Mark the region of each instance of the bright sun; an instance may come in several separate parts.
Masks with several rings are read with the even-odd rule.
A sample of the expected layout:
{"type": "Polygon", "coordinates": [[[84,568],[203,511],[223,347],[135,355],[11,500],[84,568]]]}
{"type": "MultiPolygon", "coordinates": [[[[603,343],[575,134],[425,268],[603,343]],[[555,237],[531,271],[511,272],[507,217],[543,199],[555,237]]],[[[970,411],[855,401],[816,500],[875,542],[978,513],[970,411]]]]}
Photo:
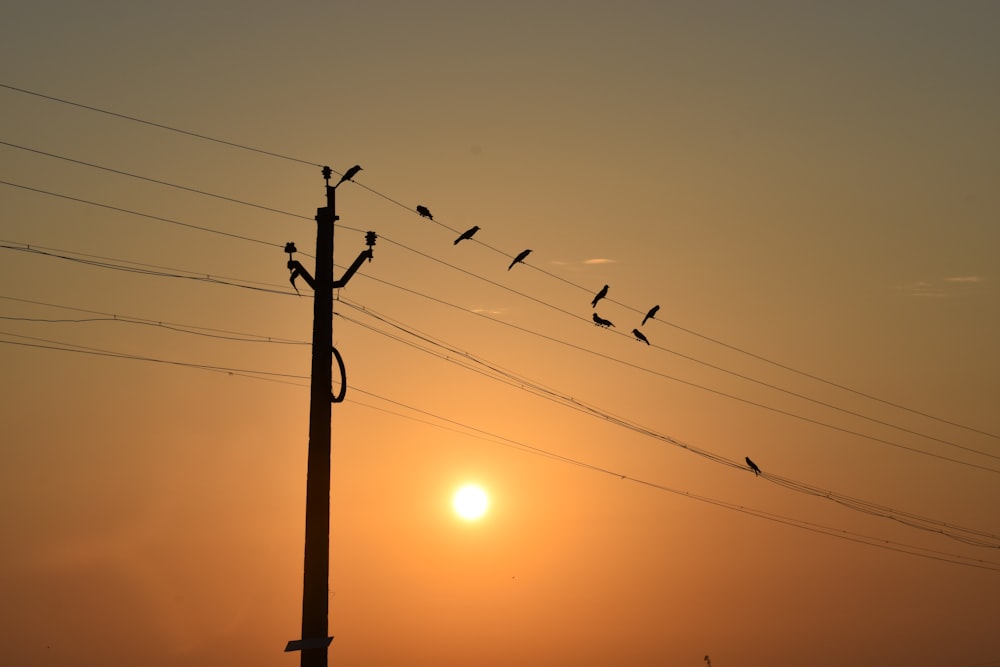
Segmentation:
{"type": "Polygon", "coordinates": [[[457,490],[453,498],[453,506],[457,514],[464,519],[469,520],[479,519],[486,511],[488,507],[489,501],[487,494],[481,487],[474,485],[465,485],[457,490]]]}

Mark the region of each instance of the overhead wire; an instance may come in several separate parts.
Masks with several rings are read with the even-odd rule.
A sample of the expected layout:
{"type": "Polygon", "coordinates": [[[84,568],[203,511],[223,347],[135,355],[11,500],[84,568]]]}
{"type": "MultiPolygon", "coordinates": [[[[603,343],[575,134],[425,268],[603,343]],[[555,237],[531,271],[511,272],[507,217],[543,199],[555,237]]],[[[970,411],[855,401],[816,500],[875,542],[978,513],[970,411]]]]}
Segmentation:
{"type": "MultiPolygon", "coordinates": [[[[656,343],[650,343],[650,347],[751,383],[830,409],[903,432],[993,459],[1000,460],[1000,455],[989,453],[942,438],[911,429],[815,398],[793,390],[740,373],[656,343]]],[[[399,247],[509,292],[547,307],[572,318],[590,324],[587,318],[462,268],[396,241],[383,235],[382,239],[399,247]]],[[[630,339],[627,333],[620,331],[609,332],[630,339]]]]}
{"type": "MultiPolygon", "coordinates": [[[[800,374],[815,380],[821,381],[836,387],[862,396],[879,402],[929,418],[941,422],[945,423],[968,430],[973,431],[992,437],[1000,437],[994,434],[954,422],[936,417],[932,415],[908,408],[905,406],[900,405],[857,391],[845,386],[834,383],[819,377],[808,374],[798,370],[773,361],[764,357],[754,354],[735,346],[730,345],[699,333],[682,327],[679,327],[671,322],[660,319],[656,321],[665,323],[671,326],[674,326],[687,333],[698,336],[710,341],[724,346],[739,352],[775,365],[787,370],[800,374]]],[[[812,401],[828,407],[846,412],[850,414],[874,421],[877,423],[899,429],[906,432],[923,437],[927,437],[931,439],[936,440],[944,444],[952,445],[976,453],[992,457],[993,458],[1000,458],[989,454],[985,454],[975,449],[969,448],[941,439],[934,438],[925,434],[918,432],[902,428],[895,425],[868,417],[852,411],[845,410],[841,408],[801,395],[795,392],[791,392],[782,388],[763,383],[765,386],[792,394],[804,399],[812,401]]],[[[66,198],[97,205],[112,209],[160,220],[171,223],[190,227],[204,231],[208,231],[214,233],[218,233],[236,238],[240,238],[244,240],[250,240],[260,242],[259,240],[218,231],[187,224],[159,217],[160,216],[149,216],[124,209],[120,209],[116,207],[93,203],[71,197],[66,197],[66,198]]],[[[186,188],[183,186],[174,186],[194,192],[211,196],[216,196],[222,199],[227,199],[233,202],[253,206],[280,213],[288,213],[279,210],[261,206],[242,201],[219,196],[190,188],[186,188]]],[[[727,369],[703,362],[702,361],[676,352],[667,348],[663,348],[657,345],[657,347],[672,354],[680,354],[681,357],[689,359],[698,363],[703,363],[718,370],[732,374],[732,372],[727,369]]],[[[584,287],[542,269],[537,269],[544,273],[560,280],[570,285],[572,285],[584,291],[590,291],[584,287]]],[[[32,190],[46,194],[51,194],[57,196],[65,196],[24,186],[4,182],[5,184],[32,190]]],[[[400,202],[381,194],[365,186],[361,186],[371,191],[396,204],[403,206],[400,202]]],[[[611,299],[609,301],[630,309],[641,314],[643,311],[611,299]]],[[[88,166],[92,166],[98,168],[105,169],[109,171],[117,171],[99,166],[70,159],[72,161],[88,166]]],[[[476,239],[472,239],[494,251],[510,256],[497,249],[487,245],[476,239]]],[[[39,151],[32,151],[34,152],[38,152],[44,155],[47,155],[61,159],[68,159],[61,156],[57,156],[53,154],[49,154],[39,151]]],[[[221,141],[218,143],[222,143],[243,148],[249,148],[238,144],[234,144],[230,142],[221,141]]],[[[143,177],[122,172],[115,172],[137,177],[154,182],[159,182],[152,179],[146,179],[143,177]]],[[[148,123],[156,126],[177,131],[176,128],[172,128],[154,123],[148,123]]],[[[740,377],[755,382],[760,382],[752,378],[738,374],[734,374],[740,377]]],[[[435,220],[439,225],[457,233],[457,231],[435,220]]],[[[426,257],[437,261],[441,261],[425,253],[420,253],[426,257]]],[[[945,457],[938,457],[948,460],[960,463],[966,463],[961,461],[956,460],[945,457]]],[[[184,132],[193,136],[197,136],[201,138],[212,139],[209,137],[203,137],[197,134],[184,132]]],[[[275,155],[279,157],[286,157],[264,151],[257,151],[271,155],[275,155]]],[[[126,116],[120,116],[132,120],[140,120],[126,116]]],[[[92,109],[106,113],[111,113],[99,109],[92,109]]],[[[161,184],[168,185],[174,185],[162,181],[161,184]]],[[[563,312],[578,317],[564,310],[559,309],[563,312]]],[[[922,453],[928,454],[921,450],[913,450],[922,453]]],[[[531,299],[532,297],[522,294],[521,295],[531,299]]],[[[234,285],[232,286],[247,287],[243,285],[234,285]]],[[[84,106],[84,108],[91,108],[84,105],[77,105],[80,106],[84,106]]],[[[171,276],[169,277],[184,277],[184,276],[171,276]]],[[[106,267],[109,268],[122,268],[120,267],[106,267]]],[[[64,257],[64,259],[71,259],[73,258],[64,257]]],[[[19,146],[13,146],[19,148],[24,148],[19,146]]],[[[295,216],[304,218],[306,216],[295,216]]],[[[884,442],[884,440],[878,439],[877,440],[884,442]]],[[[895,444],[890,442],[889,442],[886,444],[895,444]]],[[[34,149],[25,149],[29,151],[34,149]]],[[[276,244],[267,244],[271,246],[276,244]]],[[[849,430],[845,432],[852,433],[849,430]]],[[[121,114],[116,114],[112,113],[114,115],[119,115],[121,114]]],[[[141,120],[138,122],[146,122],[141,120]]],[[[250,150],[258,150],[254,149],[250,148],[250,150]]],[[[398,243],[396,245],[404,245],[398,243]]],[[[73,260],[77,262],[81,260],[73,260]]],[[[867,437],[862,434],[862,437],[867,437]]],[[[447,262],[443,262],[442,263],[447,264],[447,262]]],[[[389,241],[395,243],[397,242],[391,241],[389,241]]],[[[622,333],[621,335],[627,335],[622,333]]],[[[98,263],[97,265],[102,265],[98,263]]],[[[909,449],[911,448],[903,447],[909,449]]]]}
{"type": "MultiPolygon", "coordinates": [[[[979,558],[912,545],[792,518],[783,515],[682,490],[592,464],[470,426],[452,419],[355,387],[355,391],[453,426],[471,431],[475,437],[533,454],[643,485],[647,487],[685,497],[722,508],[798,528],[861,544],[955,564],[990,570],[1000,571],[1000,563],[979,558]]],[[[353,399],[353,403],[408,419],[419,421],[438,428],[452,429],[437,423],[429,422],[381,408],[360,403],[353,399]]]]}
{"type": "Polygon", "coordinates": [[[117,112],[26,89],[6,84],[0,82],[0,87],[13,91],[107,115],[132,122],[149,126],[215,143],[293,162],[306,165],[323,167],[322,164],[239,143],[216,138],[205,134],[195,132],[117,112]]]}
{"type": "MultiPolygon", "coordinates": [[[[61,155],[0,140],[0,144],[17,149],[95,169],[184,191],[221,200],[228,202],[256,208],[270,212],[306,220],[313,220],[312,217],[291,212],[210,192],[203,190],[141,175],[130,172],[76,159],[61,155]]],[[[63,196],[45,191],[39,191],[58,196],[63,196]]]]}
{"type": "MultiPolygon", "coordinates": [[[[413,330],[395,320],[366,308],[340,300],[346,305],[413,338],[443,350],[437,352],[390,333],[340,314],[343,319],[437,357],[541,397],[642,435],[679,448],[707,459],[736,469],[747,470],[743,463],[669,436],[554,389],[525,376],[503,368],[474,354],[421,332],[413,330]]],[[[967,528],[935,519],[901,511],[803,482],[768,473],[761,473],[765,479],[790,490],[830,500],[856,511],[893,520],[911,527],[939,534],[975,546],[1000,549],[1000,535],[976,529],[967,528]]]]}
{"type": "Polygon", "coordinates": [[[160,216],[140,212],[94,201],[11,182],[0,179],[1,184],[34,192],[123,213],[213,234],[274,247],[284,248],[283,244],[266,241],[243,235],[192,224],[160,216]]]}
{"type": "Polygon", "coordinates": [[[98,316],[99,317],[72,319],[31,318],[20,317],[0,316],[1,320],[55,323],[113,322],[142,325],[161,328],[166,330],[224,340],[242,342],[253,342],[292,345],[311,345],[310,341],[287,339],[242,332],[155,320],[127,315],[112,313],[8,296],[0,294],[0,299],[58,309],[67,310],[98,316]]]}
{"type": "MultiPolygon", "coordinates": [[[[520,389],[641,434],[678,447],[718,463],[739,469],[746,469],[741,463],[665,435],[575,398],[438,339],[410,328],[394,319],[340,298],[340,303],[377,320],[413,338],[444,351],[439,352],[417,345],[403,337],[363,323],[341,313],[336,313],[341,318],[402,343],[520,389]]],[[[1000,536],[988,532],[905,512],[794,480],[767,471],[761,474],[767,480],[795,491],[831,500],[854,510],[890,519],[918,529],[939,534],[975,546],[1000,548],[1000,536]]],[[[108,321],[159,326],[177,332],[208,336],[233,341],[276,342],[304,345],[309,343],[240,332],[236,332],[163,322],[0,295],[0,299],[100,315],[102,318],[70,319],[21,318],[0,316],[4,320],[46,322],[77,322],[108,321]],[[206,333],[198,329],[236,335],[222,335],[206,333]]],[[[68,346],[73,344],[2,332],[6,335],[47,343],[68,346]]],[[[75,346],[98,353],[122,356],[105,350],[75,346]]]]}
{"type": "Polygon", "coordinates": [[[442,299],[373,276],[365,275],[365,280],[372,280],[388,286],[463,312],[478,316],[539,338],[658,377],[689,386],[729,399],[839,432],[925,456],[994,473],[1000,473],[998,469],[924,450],[891,440],[847,428],[710,387],[644,366],[637,364],[540,332],[454,304],[442,299]]]}
{"type": "MultiPolygon", "coordinates": [[[[1000,435],[899,404],[795,368],[716,338],[679,325],[667,319],[657,318],[653,321],[670,326],[678,330],[787,371],[882,404],[941,423],[996,439],[1000,439],[1000,435]]],[[[312,161],[293,157],[234,142],[218,139],[210,136],[88,105],[10,85],[0,83],[0,87],[21,93],[160,128],[236,148],[313,166],[324,166],[312,161]]],[[[371,187],[354,181],[363,189],[413,214],[413,209],[398,200],[371,187]]],[[[591,290],[539,267],[527,264],[532,268],[548,276],[586,292],[591,290]]],[[[512,255],[486,243],[476,237],[471,240],[508,258],[512,255]]],[[[613,299],[607,300],[641,315],[645,311],[613,299]]],[[[459,230],[431,217],[431,221],[457,235],[459,230]]],[[[330,170],[339,175],[343,173],[330,170]]]]}
{"type": "Polygon", "coordinates": [[[70,252],[43,246],[38,246],[12,241],[0,240],[0,249],[44,256],[96,267],[150,276],[173,278],[223,285],[244,289],[286,296],[298,296],[294,293],[274,284],[194,272],[180,269],[170,269],[161,266],[115,259],[101,256],[70,252]]]}
{"type": "MultiPolygon", "coordinates": [[[[271,283],[260,283],[234,278],[219,277],[160,266],[128,262],[105,257],[77,253],[77,258],[65,251],[26,244],[14,245],[10,242],[0,240],[0,249],[5,249],[33,253],[99,267],[168,278],[181,278],[201,282],[218,284],[290,296],[292,292],[271,283]]],[[[702,385],[636,364],[524,328],[511,325],[519,329],[572,348],[670,380],[710,392],[717,395],[837,431],[937,459],[994,473],[1000,473],[998,469],[946,456],[868,434],[853,430],[702,385]]],[[[422,296],[426,296],[415,290],[400,287],[390,282],[369,277],[385,284],[422,296]]],[[[466,312],[474,312],[432,297],[426,297],[466,312]]],[[[499,319],[489,317],[482,313],[473,313],[501,323],[499,319]]]]}
{"type": "MultiPolygon", "coordinates": [[[[839,529],[685,491],[588,463],[485,431],[381,396],[361,388],[356,388],[357,392],[464,429],[480,436],[486,436],[493,442],[600,473],[733,511],[848,541],[933,560],[980,569],[1000,571],[1000,563],[870,536],[847,530],[839,529]]],[[[29,343],[0,340],[0,344],[11,344],[44,349],[184,367],[252,379],[272,381],[304,388],[305,384],[289,381],[293,379],[307,380],[307,376],[199,364],[117,352],[67,343],[0,332],[0,335],[16,336],[33,342],[29,343]]],[[[360,405],[406,418],[410,417],[362,403],[360,405]]]]}

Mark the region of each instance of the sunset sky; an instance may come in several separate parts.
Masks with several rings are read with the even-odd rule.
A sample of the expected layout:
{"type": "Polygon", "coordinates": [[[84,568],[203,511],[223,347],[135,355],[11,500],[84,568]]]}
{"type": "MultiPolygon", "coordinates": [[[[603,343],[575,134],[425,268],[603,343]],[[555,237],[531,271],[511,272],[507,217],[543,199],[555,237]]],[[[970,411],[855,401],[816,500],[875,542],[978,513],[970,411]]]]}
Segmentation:
{"type": "Polygon", "coordinates": [[[1000,2],[315,1],[85,2],[8,0],[0,8],[0,665],[31,666],[297,667],[285,644],[300,637],[312,294],[302,279],[290,285],[285,244],[293,241],[306,268],[314,267],[316,208],[326,205],[321,167],[364,169],[337,189],[336,275],[340,276],[376,231],[374,256],[335,297],[334,341],[347,366],[346,401],[333,405],[329,664],[365,667],[704,667],[877,667],[1000,667],[1000,2]],[[452,508],[453,493],[471,482],[487,492],[490,506],[479,520],[462,519],[452,508]]]}

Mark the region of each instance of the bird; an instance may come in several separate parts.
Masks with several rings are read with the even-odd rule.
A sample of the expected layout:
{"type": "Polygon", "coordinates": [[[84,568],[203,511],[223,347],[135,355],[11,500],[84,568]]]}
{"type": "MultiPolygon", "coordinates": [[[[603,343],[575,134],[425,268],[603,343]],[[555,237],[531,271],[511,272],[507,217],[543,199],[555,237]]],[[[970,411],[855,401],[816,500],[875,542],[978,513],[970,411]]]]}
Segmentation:
{"type": "Polygon", "coordinates": [[[420,216],[428,218],[433,221],[433,216],[428,208],[422,205],[417,205],[416,210],[420,216]]]}
{"type": "Polygon", "coordinates": [[[593,313],[593,320],[596,326],[607,328],[610,327],[614,327],[614,324],[609,320],[602,318],[596,313],[593,313]]]}
{"type": "Polygon", "coordinates": [[[336,185],[334,186],[335,188],[345,181],[353,181],[353,177],[363,168],[359,165],[355,165],[346,171],[336,185]]]}
{"type": "Polygon", "coordinates": [[[596,307],[596,305],[602,298],[606,297],[609,289],[609,285],[605,284],[603,288],[596,294],[592,302],[592,307],[596,307]]]}
{"type": "Polygon", "coordinates": [[[636,339],[649,345],[650,344],[646,336],[641,332],[637,329],[633,329],[632,332],[636,339]]]}
{"type": "Polygon", "coordinates": [[[521,262],[533,251],[530,249],[526,249],[521,252],[516,256],[508,267],[508,272],[516,264],[521,262]]]}
{"type": "Polygon", "coordinates": [[[659,305],[655,305],[649,310],[643,319],[641,326],[645,324],[648,319],[654,318],[656,314],[660,307],[659,305]]]}
{"type": "Polygon", "coordinates": [[[752,471],[754,472],[755,476],[760,476],[761,472],[760,468],[748,457],[745,457],[746,462],[752,471]]]}
{"type": "Polygon", "coordinates": [[[454,242],[456,246],[460,241],[464,240],[471,239],[474,234],[479,231],[480,228],[478,226],[474,226],[462,233],[454,242]]]}

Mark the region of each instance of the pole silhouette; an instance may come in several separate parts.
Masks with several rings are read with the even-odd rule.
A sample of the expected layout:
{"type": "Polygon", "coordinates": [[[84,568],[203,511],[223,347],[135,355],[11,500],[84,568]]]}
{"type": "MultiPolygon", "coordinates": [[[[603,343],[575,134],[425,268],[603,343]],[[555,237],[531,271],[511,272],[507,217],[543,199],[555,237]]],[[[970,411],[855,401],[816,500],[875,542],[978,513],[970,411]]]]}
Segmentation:
{"type": "Polygon", "coordinates": [[[317,229],[315,278],[291,256],[295,249],[293,242],[285,246],[290,256],[288,267],[292,272],[292,282],[300,274],[314,290],[310,417],[307,464],[304,563],[301,639],[288,642],[285,651],[301,651],[301,667],[327,667],[327,650],[333,638],[329,634],[329,602],[331,439],[332,403],[342,401],[346,387],[346,375],[341,357],[333,348],[333,289],[344,286],[365,259],[372,260],[376,234],[368,231],[368,249],[360,254],[341,280],[335,281],[333,276],[334,226],[339,217],[335,213],[336,186],[330,186],[331,168],[323,167],[323,173],[326,183],[326,206],[318,209],[316,217],[317,229]],[[340,367],[342,383],[339,397],[334,396],[332,390],[332,363],[335,354],[340,367]]]}

